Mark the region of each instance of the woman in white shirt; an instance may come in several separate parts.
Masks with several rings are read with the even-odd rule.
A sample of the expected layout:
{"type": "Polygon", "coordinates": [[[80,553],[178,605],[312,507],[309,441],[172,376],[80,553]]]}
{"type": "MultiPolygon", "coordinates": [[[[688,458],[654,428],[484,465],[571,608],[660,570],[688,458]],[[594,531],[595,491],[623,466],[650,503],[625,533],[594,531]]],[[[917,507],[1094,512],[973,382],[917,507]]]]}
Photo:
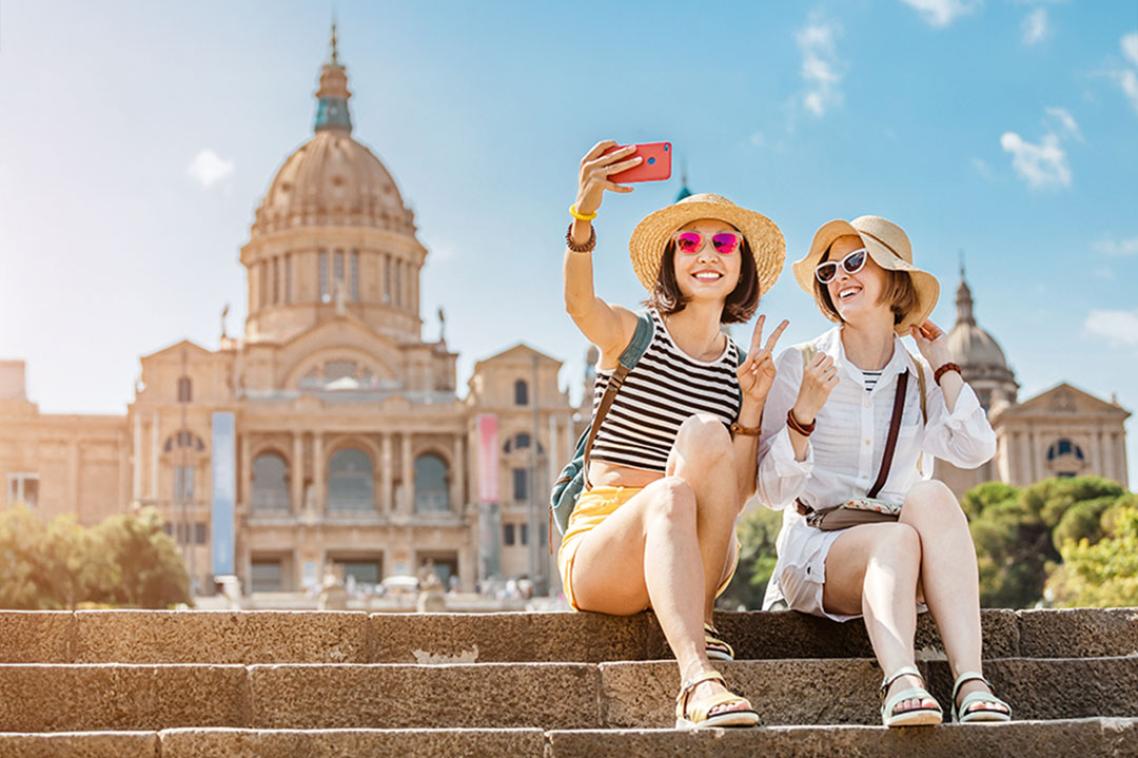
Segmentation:
{"type": "Polygon", "coordinates": [[[888,726],[942,723],[942,709],[923,687],[913,650],[917,611],[925,602],[935,617],[954,676],[953,717],[959,721],[1007,721],[1011,708],[993,695],[981,672],[981,633],[976,558],[967,522],[953,493],[943,483],[930,479],[934,457],[968,469],[980,466],[995,454],[995,436],[976,397],[950,359],[943,331],[927,320],[940,292],[935,278],[913,265],[910,241],[898,226],[880,217],[864,216],[851,222],[833,221],[818,229],[808,255],[793,266],[799,285],[815,297],[824,315],[840,324],[809,343],[787,349],[778,357],[776,378],[767,400],[761,432],[757,498],[785,514],[777,543],[778,557],[763,608],[782,606],[843,622],[864,615],[871,644],[886,676],[882,686],[882,720],[888,726]],[[816,514],[855,498],[864,498],[877,486],[899,384],[905,375],[903,410],[893,456],[883,485],[872,496],[888,507],[901,506],[899,520],[859,524],[827,532],[813,525],[816,514]],[[922,358],[911,356],[899,338],[906,333],[914,337],[922,358]]]}

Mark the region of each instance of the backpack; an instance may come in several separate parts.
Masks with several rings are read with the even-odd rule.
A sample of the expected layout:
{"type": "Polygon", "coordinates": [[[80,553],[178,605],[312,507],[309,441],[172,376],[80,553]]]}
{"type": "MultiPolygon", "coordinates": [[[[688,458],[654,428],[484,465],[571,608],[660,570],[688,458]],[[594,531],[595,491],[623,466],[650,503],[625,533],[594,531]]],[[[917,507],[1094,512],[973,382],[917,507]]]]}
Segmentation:
{"type": "MultiPolygon", "coordinates": [[[[550,537],[552,537],[552,524],[556,523],[559,534],[564,535],[568,528],[569,519],[581,493],[589,487],[587,480],[588,458],[602,423],[613,403],[627,375],[637,364],[650,344],[655,331],[651,317],[645,312],[640,312],[632,339],[620,356],[618,365],[609,381],[599,407],[589,427],[579,437],[572,459],[562,470],[551,491],[550,504],[550,537]]],[[[746,360],[746,352],[738,348],[739,364],[746,360]]],[[[548,543],[552,552],[552,538],[548,543]]]]}

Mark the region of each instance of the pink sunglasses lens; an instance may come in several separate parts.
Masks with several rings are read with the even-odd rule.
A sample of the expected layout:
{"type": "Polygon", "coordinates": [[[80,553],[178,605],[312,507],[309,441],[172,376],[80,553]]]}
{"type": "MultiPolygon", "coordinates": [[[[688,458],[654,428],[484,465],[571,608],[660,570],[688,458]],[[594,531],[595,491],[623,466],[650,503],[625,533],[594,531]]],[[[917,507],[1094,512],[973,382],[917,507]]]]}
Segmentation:
{"type": "Polygon", "coordinates": [[[722,254],[728,254],[734,252],[739,245],[739,235],[732,233],[720,233],[713,236],[712,242],[716,250],[722,254]]]}
{"type": "Polygon", "coordinates": [[[700,249],[702,241],[702,236],[694,232],[685,232],[677,235],[676,240],[677,247],[681,253],[693,254],[700,249]]]}

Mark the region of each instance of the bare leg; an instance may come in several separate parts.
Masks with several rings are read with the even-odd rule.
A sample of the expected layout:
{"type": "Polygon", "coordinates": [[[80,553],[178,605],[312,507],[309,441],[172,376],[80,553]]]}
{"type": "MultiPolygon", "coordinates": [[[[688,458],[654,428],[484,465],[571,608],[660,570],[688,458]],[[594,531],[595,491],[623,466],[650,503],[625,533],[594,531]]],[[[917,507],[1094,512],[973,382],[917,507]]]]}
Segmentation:
{"type": "MultiPolygon", "coordinates": [[[[922,538],[921,576],[926,601],[937,624],[954,677],[966,671],[982,672],[982,639],[979,600],[978,573],[975,550],[965,517],[952,491],[940,481],[920,481],[912,487],[905,500],[900,521],[914,528],[922,538]]],[[[989,691],[982,682],[974,681],[962,685],[960,698],[974,691],[989,691]]],[[[980,703],[975,708],[1005,711],[994,704],[980,703]]]]}
{"type": "MultiPolygon", "coordinates": [[[[870,641],[884,674],[888,675],[905,665],[915,665],[914,646],[918,577],[921,555],[921,541],[916,531],[906,524],[884,523],[854,526],[846,530],[832,545],[826,559],[823,605],[828,612],[842,614],[863,614],[870,641]]],[[[934,705],[935,701],[904,700],[895,707],[895,713],[934,705]]],[[[917,677],[905,676],[897,680],[889,692],[921,685],[917,677]]]]}

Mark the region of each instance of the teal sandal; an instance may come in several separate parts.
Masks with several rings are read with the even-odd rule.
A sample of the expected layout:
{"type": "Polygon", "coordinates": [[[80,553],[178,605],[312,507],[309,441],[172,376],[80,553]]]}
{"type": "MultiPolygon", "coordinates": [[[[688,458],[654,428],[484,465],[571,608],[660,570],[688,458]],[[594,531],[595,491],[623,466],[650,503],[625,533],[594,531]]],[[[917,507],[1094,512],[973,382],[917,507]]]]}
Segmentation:
{"type": "Polygon", "coordinates": [[[952,695],[952,720],[958,723],[1007,722],[1011,720],[1011,708],[1007,703],[989,692],[974,692],[964,697],[958,708],[956,703],[960,688],[969,681],[978,681],[982,682],[991,689],[991,685],[982,674],[975,672],[966,672],[958,676],[954,684],[952,695]],[[981,703],[995,705],[1005,708],[1005,712],[984,708],[977,709],[973,707],[981,703]]]}
{"type": "Polygon", "coordinates": [[[924,682],[924,678],[915,666],[904,666],[883,679],[880,696],[882,700],[881,715],[884,726],[889,727],[928,725],[940,725],[943,721],[943,712],[939,704],[933,708],[923,707],[906,710],[899,713],[894,712],[897,706],[905,700],[917,700],[934,699],[924,687],[913,687],[897,692],[886,700],[886,694],[890,686],[900,677],[908,675],[916,676],[924,682]]]}
{"type": "Polygon", "coordinates": [[[735,654],[733,648],[721,638],[717,629],[710,624],[704,623],[705,641],[705,647],[707,656],[710,660],[725,661],[735,661],[735,654]]]}

